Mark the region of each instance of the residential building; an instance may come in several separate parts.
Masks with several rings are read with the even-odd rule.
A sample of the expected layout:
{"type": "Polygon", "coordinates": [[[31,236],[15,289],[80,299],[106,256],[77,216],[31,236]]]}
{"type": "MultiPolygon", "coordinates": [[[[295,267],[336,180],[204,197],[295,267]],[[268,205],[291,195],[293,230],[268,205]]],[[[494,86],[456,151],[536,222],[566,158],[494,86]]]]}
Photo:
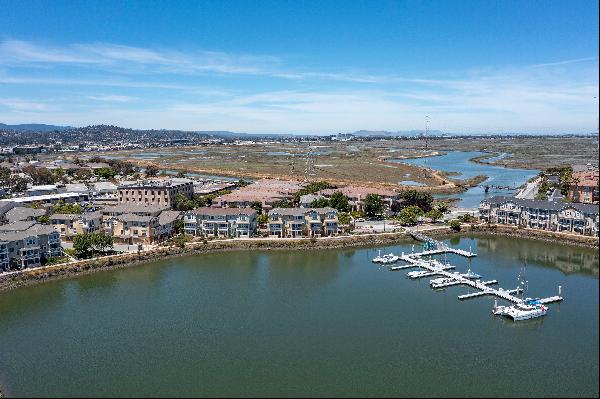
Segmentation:
{"type": "Polygon", "coordinates": [[[118,187],[118,200],[120,204],[133,204],[166,205],[170,207],[174,207],[176,197],[181,194],[187,198],[191,199],[193,194],[193,184],[191,180],[185,179],[169,179],[164,181],[156,180],[146,180],[128,184],[124,184],[118,187]]]}
{"type": "Polygon", "coordinates": [[[39,196],[53,194],[63,193],[67,192],[65,185],[59,185],[52,184],[48,185],[35,185],[31,187],[26,190],[26,196],[39,196]]]}
{"type": "Polygon", "coordinates": [[[249,185],[217,198],[215,201],[218,206],[225,207],[234,206],[240,208],[248,207],[257,202],[261,204],[262,208],[265,210],[271,209],[276,202],[285,201],[291,201],[295,193],[303,188],[303,184],[295,181],[291,181],[272,179],[261,179],[249,185]]]}
{"type": "Polygon", "coordinates": [[[33,221],[37,220],[41,216],[46,215],[46,209],[36,209],[28,207],[14,207],[7,212],[4,216],[6,221],[10,223],[18,221],[33,221]]]}
{"type": "Polygon", "coordinates": [[[251,208],[215,208],[203,207],[186,212],[184,216],[184,229],[185,233],[197,236],[214,237],[224,237],[247,238],[251,237],[255,234],[257,226],[257,212],[251,208]]]}
{"type": "Polygon", "coordinates": [[[486,199],[479,204],[480,220],[491,223],[505,224],[561,232],[569,232],[592,236],[598,236],[599,230],[599,206],[592,204],[571,203],[554,201],[523,199],[499,196],[486,199]]]}
{"type": "Polygon", "coordinates": [[[599,187],[600,175],[598,170],[581,170],[572,174],[572,182],[569,187],[568,197],[574,202],[587,203],[598,203],[600,198],[599,187]]]}
{"type": "Polygon", "coordinates": [[[315,237],[336,235],[339,231],[338,212],[332,208],[273,208],[269,213],[268,229],[271,236],[284,237],[301,237],[306,236],[315,237]]]}
{"type": "Polygon", "coordinates": [[[53,214],[50,218],[50,223],[61,236],[67,240],[71,240],[75,236],[79,234],[92,233],[99,231],[102,227],[102,214],[99,212],[88,212],[80,214],[53,214]]]}
{"type": "Polygon", "coordinates": [[[400,195],[394,191],[390,190],[358,186],[348,186],[335,189],[325,189],[318,192],[317,194],[329,199],[334,193],[339,191],[347,197],[349,206],[352,211],[362,211],[364,207],[364,199],[370,194],[376,194],[381,197],[387,210],[389,210],[393,202],[397,200],[400,195]]]}
{"type": "Polygon", "coordinates": [[[66,193],[51,194],[35,196],[19,197],[12,198],[8,199],[4,199],[0,200],[0,205],[7,202],[11,202],[18,206],[27,206],[35,203],[48,204],[55,204],[60,202],[65,203],[80,203],[89,201],[89,195],[86,193],[72,193],[64,192],[66,193]]]}
{"type": "Polygon", "coordinates": [[[50,226],[44,225],[34,222],[16,222],[9,224],[0,226],[0,269],[2,270],[30,268],[39,266],[51,257],[61,256],[63,253],[59,234],[50,226]]]}
{"type": "Polygon", "coordinates": [[[173,234],[175,220],[180,217],[181,212],[168,210],[168,207],[160,205],[124,204],[107,207],[101,210],[103,228],[106,233],[112,235],[115,241],[132,244],[137,243],[142,243],[147,244],[161,241],[169,237],[173,234]]]}

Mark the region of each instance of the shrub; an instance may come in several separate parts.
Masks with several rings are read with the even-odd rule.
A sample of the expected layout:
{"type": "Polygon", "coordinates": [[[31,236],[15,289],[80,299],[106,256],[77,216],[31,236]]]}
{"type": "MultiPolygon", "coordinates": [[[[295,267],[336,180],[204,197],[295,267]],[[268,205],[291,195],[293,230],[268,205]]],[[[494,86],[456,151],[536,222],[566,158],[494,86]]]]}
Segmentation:
{"type": "Polygon", "coordinates": [[[460,231],[461,229],[461,223],[460,221],[455,219],[450,222],[450,226],[452,230],[456,231],[460,231]]]}

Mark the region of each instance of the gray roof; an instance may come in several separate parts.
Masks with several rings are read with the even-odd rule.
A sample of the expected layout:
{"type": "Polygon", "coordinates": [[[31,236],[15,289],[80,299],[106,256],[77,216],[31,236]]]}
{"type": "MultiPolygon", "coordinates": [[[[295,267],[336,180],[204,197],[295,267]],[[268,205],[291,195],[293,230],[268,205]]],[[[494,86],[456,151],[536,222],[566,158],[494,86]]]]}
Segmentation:
{"type": "Polygon", "coordinates": [[[233,216],[243,214],[250,215],[254,215],[257,213],[254,209],[249,207],[241,208],[225,208],[205,207],[201,207],[193,210],[192,212],[198,215],[224,216],[233,216]]]}
{"type": "Polygon", "coordinates": [[[66,188],[67,192],[87,192],[90,190],[89,189],[85,184],[81,183],[68,183],[70,184],[66,184],[66,188]]]}
{"type": "Polygon", "coordinates": [[[181,212],[177,211],[162,211],[158,218],[159,224],[160,225],[165,225],[174,222],[181,214],[181,212]]]}
{"type": "Polygon", "coordinates": [[[503,196],[496,196],[485,200],[483,200],[491,205],[498,205],[510,202],[514,203],[519,206],[524,207],[557,211],[571,207],[585,214],[594,215],[598,215],[599,211],[599,204],[570,203],[570,202],[523,199],[503,196]]]}
{"type": "Polygon", "coordinates": [[[158,213],[165,210],[169,210],[169,206],[164,205],[152,204],[147,205],[145,204],[119,204],[117,205],[104,207],[101,212],[104,214],[109,213],[128,213],[149,214],[158,213]]]}
{"type": "Polygon", "coordinates": [[[316,211],[321,215],[330,212],[330,211],[337,212],[334,208],[327,207],[323,208],[275,208],[269,211],[269,215],[276,213],[283,215],[296,216],[301,216],[306,214],[312,211],[316,211]]]}
{"type": "Polygon", "coordinates": [[[136,214],[130,213],[126,213],[115,217],[118,220],[125,222],[151,222],[154,217],[152,216],[141,216],[136,214]]]}
{"type": "Polygon", "coordinates": [[[51,226],[38,223],[34,222],[25,222],[30,226],[26,229],[8,230],[4,230],[0,231],[0,241],[12,241],[21,240],[28,237],[49,234],[58,234],[55,229],[51,226]]]}
{"type": "Polygon", "coordinates": [[[11,209],[15,207],[17,205],[13,202],[0,202],[0,215],[2,215],[6,213],[11,209]]]}
{"type": "Polygon", "coordinates": [[[16,221],[2,226],[0,226],[0,231],[23,231],[28,229],[37,223],[33,221],[16,221]]]}
{"type": "Polygon", "coordinates": [[[23,221],[29,218],[36,218],[46,214],[46,209],[37,209],[26,207],[15,207],[6,212],[5,216],[8,222],[23,221]]]}

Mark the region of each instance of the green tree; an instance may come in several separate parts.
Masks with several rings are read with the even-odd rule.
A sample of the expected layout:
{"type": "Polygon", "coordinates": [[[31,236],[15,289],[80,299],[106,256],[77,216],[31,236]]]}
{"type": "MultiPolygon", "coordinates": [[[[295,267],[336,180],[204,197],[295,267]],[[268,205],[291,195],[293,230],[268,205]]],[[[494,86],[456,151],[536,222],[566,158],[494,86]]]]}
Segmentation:
{"type": "Polygon", "coordinates": [[[310,207],[315,208],[323,208],[331,206],[330,205],[330,201],[327,199],[322,197],[316,199],[311,202],[310,207]]]}
{"type": "Polygon", "coordinates": [[[183,234],[184,230],[184,223],[183,219],[179,219],[179,218],[175,220],[173,224],[173,230],[175,234],[183,234]]]}
{"type": "Polygon", "coordinates": [[[23,168],[23,172],[30,176],[33,181],[34,185],[44,185],[53,184],[57,182],[58,180],[57,176],[48,169],[44,168],[37,168],[32,165],[30,165],[23,168]]]}
{"type": "Polygon", "coordinates": [[[273,203],[272,206],[274,208],[291,208],[295,205],[293,203],[287,200],[281,200],[273,203]]]}
{"type": "Polygon", "coordinates": [[[401,225],[407,226],[411,226],[417,224],[419,215],[417,209],[421,212],[423,211],[416,206],[413,206],[402,209],[399,213],[397,218],[401,225]]]}
{"type": "Polygon", "coordinates": [[[82,258],[89,256],[92,249],[92,242],[90,234],[85,233],[83,234],[79,234],[73,237],[73,248],[77,257],[82,258]]]}
{"type": "Polygon", "coordinates": [[[441,201],[436,204],[435,209],[436,209],[443,214],[447,213],[449,210],[449,206],[447,202],[441,201]]]}
{"type": "Polygon", "coordinates": [[[100,252],[105,252],[110,249],[111,251],[114,244],[113,237],[103,232],[98,232],[96,233],[90,233],[90,237],[92,248],[100,252]]]}
{"type": "Polygon", "coordinates": [[[433,198],[431,194],[422,192],[415,190],[407,190],[400,193],[400,197],[403,201],[402,202],[403,207],[413,206],[417,206],[425,212],[429,212],[432,208],[433,198]]]}
{"type": "Polygon", "coordinates": [[[59,203],[53,207],[53,213],[66,214],[81,214],[84,212],[84,208],[79,204],[69,204],[59,203]]]}
{"type": "Polygon", "coordinates": [[[434,222],[443,218],[443,213],[438,209],[432,209],[432,210],[426,213],[425,216],[430,219],[434,222]]]}
{"type": "Polygon", "coordinates": [[[90,169],[80,168],[82,169],[78,169],[75,173],[75,178],[81,181],[88,181],[93,175],[92,171],[90,169]]]}
{"type": "Polygon", "coordinates": [[[368,217],[372,217],[383,213],[384,209],[384,203],[382,197],[377,194],[370,193],[366,196],[364,202],[364,211],[368,217]]]}
{"type": "Polygon", "coordinates": [[[186,195],[185,195],[181,193],[177,194],[174,200],[174,209],[175,209],[179,211],[187,211],[193,209],[195,205],[193,201],[189,199],[186,195]]]}
{"type": "Polygon", "coordinates": [[[18,176],[12,176],[8,179],[8,183],[5,187],[9,187],[11,192],[14,193],[22,192],[26,190],[28,185],[28,180],[25,178],[18,176]]]}
{"type": "Polygon", "coordinates": [[[160,170],[158,166],[154,164],[149,164],[145,169],[145,173],[146,177],[156,177],[158,174],[160,170]]]}
{"type": "Polygon", "coordinates": [[[345,225],[349,225],[351,221],[351,217],[349,213],[343,212],[338,214],[338,220],[340,224],[345,225]]]}
{"type": "Polygon", "coordinates": [[[101,167],[103,168],[98,168],[94,170],[94,174],[100,178],[106,180],[108,180],[113,179],[116,174],[115,170],[109,167],[101,167]]]}
{"type": "Polygon", "coordinates": [[[266,213],[258,215],[257,220],[258,224],[263,225],[267,224],[269,219],[267,214],[266,213]]]}
{"type": "Polygon", "coordinates": [[[451,229],[455,231],[460,231],[461,229],[461,224],[459,220],[454,219],[454,220],[451,221],[450,224],[451,229]]]}
{"type": "Polygon", "coordinates": [[[198,195],[194,194],[192,200],[195,208],[200,207],[204,207],[209,206],[212,204],[212,200],[211,200],[206,196],[198,195]]]}
{"type": "Polygon", "coordinates": [[[255,201],[251,203],[250,207],[256,211],[257,213],[258,214],[262,214],[262,209],[263,211],[262,204],[260,201],[255,201]]]}
{"type": "Polygon", "coordinates": [[[47,215],[43,215],[39,217],[38,218],[38,222],[44,224],[49,224],[50,220],[50,217],[47,215]]]}
{"type": "Polygon", "coordinates": [[[339,191],[335,191],[331,196],[329,202],[331,207],[339,211],[340,212],[347,212],[349,208],[349,202],[348,197],[341,192],[339,191]]]}
{"type": "Polygon", "coordinates": [[[243,179],[240,179],[237,183],[238,187],[245,187],[251,184],[252,183],[248,181],[243,179]]]}

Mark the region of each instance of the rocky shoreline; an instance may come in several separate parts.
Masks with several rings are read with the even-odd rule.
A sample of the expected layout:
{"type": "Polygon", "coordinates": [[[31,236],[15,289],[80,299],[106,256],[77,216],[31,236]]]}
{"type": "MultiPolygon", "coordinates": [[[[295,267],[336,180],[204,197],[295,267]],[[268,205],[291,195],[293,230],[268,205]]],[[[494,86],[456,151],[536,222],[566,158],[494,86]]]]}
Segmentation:
{"type": "MultiPolygon", "coordinates": [[[[239,240],[219,240],[191,243],[183,248],[177,247],[160,247],[152,250],[139,253],[115,255],[33,269],[0,278],[0,292],[36,284],[47,281],[71,278],[76,276],[89,274],[104,270],[111,270],[129,267],[142,263],[175,257],[226,251],[251,250],[308,250],[384,246],[411,240],[409,233],[403,232],[315,239],[304,238],[294,239],[261,239],[239,240]]],[[[460,232],[453,231],[449,227],[430,229],[426,233],[433,237],[444,237],[468,234],[499,235],[561,243],[591,248],[598,248],[598,238],[594,237],[576,236],[562,233],[548,232],[508,226],[486,225],[463,225],[460,232]]]]}

